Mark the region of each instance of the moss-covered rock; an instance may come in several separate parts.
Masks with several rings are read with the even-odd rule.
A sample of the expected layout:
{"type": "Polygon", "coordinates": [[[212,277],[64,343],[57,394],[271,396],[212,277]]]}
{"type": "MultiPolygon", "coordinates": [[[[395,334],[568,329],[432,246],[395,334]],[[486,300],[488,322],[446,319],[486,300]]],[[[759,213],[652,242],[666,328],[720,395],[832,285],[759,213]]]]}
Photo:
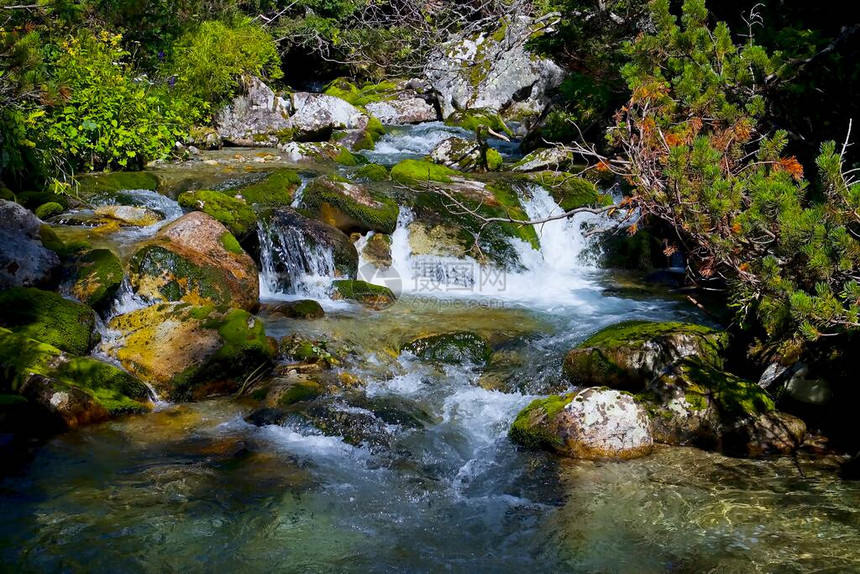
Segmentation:
{"type": "Polygon", "coordinates": [[[392,233],[396,227],[399,210],[398,206],[392,199],[371,191],[363,186],[322,176],[310,182],[305,190],[301,205],[309,210],[319,219],[347,233],[376,231],[383,233],[392,233]]]}
{"type": "Polygon", "coordinates": [[[57,202],[52,201],[42,204],[34,210],[35,215],[40,219],[45,220],[61,213],[64,211],[64,206],[57,202]]]}
{"type": "Polygon", "coordinates": [[[96,225],[103,225],[115,222],[120,226],[140,227],[144,227],[152,225],[164,219],[162,214],[147,208],[139,206],[125,205],[104,205],[94,208],[93,213],[97,219],[92,223],[96,225]]]}
{"type": "Polygon", "coordinates": [[[247,186],[231,191],[232,194],[243,199],[249,205],[256,204],[270,206],[289,206],[293,199],[295,191],[302,184],[302,179],[296,171],[291,169],[280,169],[272,172],[264,179],[247,186]]]}
{"type": "Polygon", "coordinates": [[[487,127],[499,133],[503,133],[509,136],[514,136],[512,132],[498,114],[492,110],[488,109],[469,109],[455,111],[446,118],[445,124],[449,126],[453,126],[475,131],[481,126],[487,127]]]}
{"type": "Polygon", "coordinates": [[[390,235],[378,233],[375,233],[368,238],[362,253],[364,260],[383,270],[391,267],[393,260],[391,251],[392,239],[390,235]]]}
{"type": "Polygon", "coordinates": [[[109,328],[120,334],[108,347],[109,353],[118,359],[126,369],[153,385],[157,390],[174,400],[184,400],[237,389],[239,383],[249,376],[263,372],[268,368],[276,352],[276,343],[266,336],[263,322],[244,310],[210,306],[194,306],[182,303],[162,303],[116,317],[109,323],[109,328]]]}
{"type": "Polygon", "coordinates": [[[367,83],[360,87],[346,78],[338,78],[328,84],[324,89],[324,94],[342,99],[357,107],[363,107],[370,103],[382,102],[394,98],[401,89],[401,85],[394,81],[384,81],[377,84],[367,83]]]}
{"type": "Polygon", "coordinates": [[[715,368],[697,358],[688,358],[680,361],[653,380],[639,397],[652,414],[655,441],[675,445],[691,445],[739,456],[757,456],[779,453],[790,453],[797,449],[804,439],[806,428],[802,421],[784,413],[776,411],[774,402],[767,392],[756,384],[715,368]]]}
{"type": "Polygon", "coordinates": [[[252,259],[239,248],[236,240],[223,225],[210,216],[201,212],[192,212],[167,225],[133,255],[129,262],[131,286],[141,295],[153,301],[183,301],[196,305],[224,305],[250,310],[257,309],[259,302],[259,283],[257,267],[252,259]]]}
{"type": "Polygon", "coordinates": [[[186,142],[188,144],[204,150],[213,150],[223,148],[223,141],[214,128],[207,126],[191,126],[186,142]]]}
{"type": "Polygon", "coordinates": [[[486,166],[489,171],[496,171],[500,170],[504,162],[502,155],[498,151],[493,148],[488,148],[486,151],[486,160],[487,166],[486,166]]]}
{"type": "Polygon", "coordinates": [[[492,351],[487,341],[476,333],[464,331],[420,337],[412,340],[401,348],[401,352],[408,352],[423,360],[448,364],[460,364],[467,363],[479,366],[485,366],[490,362],[492,351]]]}
{"type": "Polygon", "coordinates": [[[397,182],[406,185],[411,185],[432,182],[450,183],[453,177],[458,175],[457,171],[442,165],[438,165],[428,161],[407,159],[400,162],[393,167],[391,171],[391,178],[397,182]]]}
{"type": "Polygon", "coordinates": [[[80,194],[85,197],[97,194],[108,193],[106,194],[127,190],[157,190],[160,182],[154,173],[147,171],[139,172],[107,172],[83,174],[77,177],[80,194]]]}
{"type": "Polygon", "coordinates": [[[316,381],[310,380],[299,380],[292,383],[279,397],[278,402],[279,406],[289,406],[300,402],[312,400],[323,395],[325,391],[323,385],[316,381]]]}
{"type": "Polygon", "coordinates": [[[396,298],[394,294],[388,287],[376,285],[362,281],[356,280],[335,280],[332,284],[334,290],[333,297],[356,301],[363,305],[376,309],[383,309],[392,305],[396,302],[396,298]]]}
{"type": "Polygon", "coordinates": [[[612,204],[611,197],[601,194],[593,183],[586,179],[569,173],[561,172],[541,171],[527,175],[529,180],[545,188],[562,209],[568,211],[582,207],[612,204]]]}
{"type": "Polygon", "coordinates": [[[316,365],[321,368],[327,369],[340,364],[341,360],[329,347],[328,342],[322,339],[311,339],[303,337],[299,335],[293,334],[282,339],[279,343],[279,348],[280,356],[285,360],[289,362],[295,362],[308,365],[316,365]]]}
{"type": "Polygon", "coordinates": [[[369,182],[374,182],[385,181],[389,179],[389,173],[386,167],[378,164],[371,163],[359,167],[354,176],[359,180],[369,182]]]}
{"type": "Polygon", "coordinates": [[[458,137],[451,137],[442,141],[433,149],[429,155],[429,159],[434,163],[442,165],[463,172],[470,172],[480,170],[484,168],[480,145],[477,142],[458,137]]]}
{"type": "MultiPolygon", "coordinates": [[[[0,328],[0,362],[3,366],[0,376],[0,391],[3,395],[20,397],[34,407],[37,415],[45,418],[55,431],[100,421],[119,414],[144,412],[148,410],[149,391],[143,383],[120,369],[90,357],[79,357],[68,354],[55,347],[36,340],[25,335],[0,328]]],[[[17,430],[30,434],[42,434],[43,429],[23,428],[17,430]]]]}
{"type": "Polygon", "coordinates": [[[591,336],[568,353],[564,361],[563,373],[572,384],[580,386],[603,385],[615,388],[639,391],[655,376],[667,366],[681,358],[695,356],[717,367],[722,367],[721,353],[726,349],[727,334],[704,326],[672,322],[662,323],[630,321],[608,327],[591,336]]]}
{"type": "Polygon", "coordinates": [[[246,236],[256,230],[257,217],[252,208],[245,202],[217,191],[202,190],[185,192],[178,196],[178,203],[185,208],[204,212],[211,216],[221,223],[235,236],[241,238],[246,236]]]}
{"type": "Polygon", "coordinates": [[[509,432],[510,438],[516,443],[531,448],[542,448],[575,458],[588,459],[629,459],[649,454],[653,447],[652,427],[647,411],[632,395],[615,390],[600,388],[587,388],[562,396],[555,395],[535,401],[518,414],[509,432]]]}
{"type": "Polygon", "coordinates": [[[87,354],[101,338],[95,328],[96,317],[94,311],[85,305],[64,298],[59,294],[32,288],[15,288],[0,292],[0,326],[68,352],[79,355],[87,354]]]}
{"type": "Polygon", "coordinates": [[[572,152],[563,148],[556,147],[538,149],[530,153],[513,165],[511,169],[516,172],[548,171],[550,173],[561,171],[566,171],[573,167],[574,163],[574,158],[572,152]]]}
{"type": "Polygon", "coordinates": [[[316,301],[308,299],[293,301],[278,304],[270,309],[270,313],[282,315],[288,318],[309,320],[310,319],[318,319],[325,316],[325,312],[320,304],[316,301]]]}
{"type": "Polygon", "coordinates": [[[118,290],[124,278],[124,269],[118,257],[108,249],[97,249],[86,252],[75,261],[71,289],[71,294],[87,305],[96,309],[103,309],[109,304],[118,290]]]}

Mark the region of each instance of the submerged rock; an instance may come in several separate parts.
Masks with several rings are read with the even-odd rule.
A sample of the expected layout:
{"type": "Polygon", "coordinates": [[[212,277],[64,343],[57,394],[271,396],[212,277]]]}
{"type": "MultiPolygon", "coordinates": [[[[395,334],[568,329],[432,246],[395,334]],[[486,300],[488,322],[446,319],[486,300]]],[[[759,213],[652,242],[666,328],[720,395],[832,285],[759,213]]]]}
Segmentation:
{"type": "Polygon", "coordinates": [[[467,363],[479,366],[486,366],[490,361],[493,352],[486,340],[475,333],[466,331],[420,337],[412,340],[401,348],[401,352],[408,352],[423,360],[449,364],[460,364],[467,363]]]}
{"type": "Polygon", "coordinates": [[[27,209],[16,203],[0,199],[0,289],[25,286],[43,286],[51,284],[57,277],[60,264],[60,260],[57,254],[46,248],[42,242],[41,230],[42,222],[27,209]]]}
{"type": "Polygon", "coordinates": [[[691,445],[706,449],[717,450],[730,455],[755,457],[770,454],[787,454],[795,451],[803,441],[807,429],[803,421],[787,414],[776,411],[774,403],[768,394],[755,383],[716,369],[700,360],[691,358],[682,360],[653,380],[638,398],[648,407],[653,419],[655,441],[673,445],[691,445]]]}
{"type": "Polygon", "coordinates": [[[266,372],[276,352],[276,343],[266,335],[263,323],[257,318],[243,310],[209,306],[193,306],[182,303],[162,303],[115,317],[108,326],[117,333],[116,339],[106,345],[107,351],[121,362],[124,367],[173,400],[186,400],[237,388],[238,383],[254,373],[266,372]]]}
{"type": "Polygon", "coordinates": [[[95,328],[96,316],[93,310],[85,305],[65,298],[58,294],[33,288],[15,288],[0,292],[0,326],[68,352],[78,355],[87,354],[101,339],[95,328]]]}
{"type": "Polygon", "coordinates": [[[102,309],[110,303],[117,292],[124,278],[124,269],[118,257],[108,249],[94,249],[86,252],[75,261],[73,275],[70,290],[75,297],[87,305],[96,309],[102,309]]]}
{"type": "Polygon", "coordinates": [[[245,202],[218,191],[201,190],[185,192],[178,196],[178,203],[184,208],[201,211],[211,216],[226,227],[234,236],[241,239],[256,230],[257,217],[252,208],[245,202]]]}
{"type": "Polygon", "coordinates": [[[599,385],[638,391],[666,367],[680,358],[695,356],[717,367],[722,365],[720,354],[724,351],[727,341],[726,334],[704,326],[680,323],[658,323],[638,321],[630,321],[608,327],[591,336],[568,353],[564,360],[563,373],[572,384],[580,386],[599,385]]]}
{"type": "Polygon", "coordinates": [[[317,301],[306,299],[304,300],[292,301],[280,303],[269,309],[269,313],[282,315],[288,318],[299,319],[318,319],[325,316],[325,312],[322,307],[317,301]]]}
{"type": "Polygon", "coordinates": [[[131,284],[137,293],[153,301],[184,301],[197,305],[204,304],[225,305],[251,310],[257,308],[259,301],[258,271],[254,262],[242,249],[234,236],[220,223],[212,217],[201,212],[192,212],[167,225],[133,255],[129,263],[131,284]]]}
{"type": "Polygon", "coordinates": [[[31,411],[35,418],[23,421],[23,427],[14,430],[27,434],[40,435],[104,420],[119,414],[148,411],[149,390],[139,380],[118,368],[90,357],[79,357],[68,354],[55,347],[38,341],[22,333],[15,333],[0,327],[0,362],[4,367],[0,383],[0,396],[13,396],[20,397],[16,406],[31,411]],[[38,428],[45,423],[51,428],[38,428]]]}
{"type": "Polygon", "coordinates": [[[565,74],[561,68],[552,62],[529,53],[525,47],[528,40],[542,32],[541,25],[524,16],[516,16],[503,22],[501,27],[490,35],[484,34],[444,44],[427,65],[429,80],[438,95],[443,117],[447,117],[457,110],[475,108],[487,108],[504,114],[507,118],[522,121],[532,121],[539,117],[549,103],[548,92],[563,81],[565,74]]]}
{"type": "Polygon", "coordinates": [[[600,388],[588,388],[563,396],[553,396],[535,401],[519,413],[510,430],[510,438],[523,446],[549,449],[566,456],[584,459],[630,459],[650,454],[653,447],[651,424],[647,411],[632,395],[616,390],[600,388]]]}
{"type": "Polygon", "coordinates": [[[94,215],[102,220],[112,220],[118,222],[120,226],[143,227],[152,225],[161,221],[164,217],[160,214],[144,207],[123,205],[103,205],[94,208],[94,215]]]}
{"type": "Polygon", "coordinates": [[[316,217],[346,233],[358,232],[363,233],[371,231],[390,234],[395,230],[399,211],[398,205],[392,199],[371,191],[363,186],[326,177],[319,177],[310,182],[305,190],[302,201],[302,206],[311,211],[316,217]]]}

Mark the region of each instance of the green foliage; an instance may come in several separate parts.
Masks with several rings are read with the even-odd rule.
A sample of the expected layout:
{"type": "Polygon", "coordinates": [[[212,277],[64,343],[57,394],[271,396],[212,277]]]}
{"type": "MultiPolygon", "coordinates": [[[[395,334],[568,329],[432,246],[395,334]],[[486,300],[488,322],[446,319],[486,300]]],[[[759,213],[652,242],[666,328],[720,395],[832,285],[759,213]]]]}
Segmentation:
{"type": "Polygon", "coordinates": [[[235,93],[241,77],[248,74],[276,80],[282,76],[276,44],[268,32],[248,19],[238,19],[233,25],[220,21],[207,21],[182,36],[175,47],[171,70],[176,76],[176,89],[208,110],[224,101],[235,93]]]}
{"type": "Polygon", "coordinates": [[[860,327],[860,294],[859,185],[845,180],[841,156],[832,142],[823,145],[817,162],[821,181],[817,191],[803,178],[803,166],[793,157],[782,156],[788,136],[780,131],[762,138],[758,130],[765,112],[764,80],[776,71],[779,59],[751,41],[736,46],[724,22],[708,28],[704,0],[686,0],[680,22],[670,13],[668,0],[658,0],[653,4],[656,32],[642,36],[627,49],[631,61],[622,70],[633,95],[609,135],[610,141],[628,151],[624,173],[636,188],[630,201],[644,212],[668,222],[678,230],[701,280],[721,275],[731,281],[733,301],[744,324],[759,321],[774,344],[817,339],[821,334],[838,335],[860,327]]]}

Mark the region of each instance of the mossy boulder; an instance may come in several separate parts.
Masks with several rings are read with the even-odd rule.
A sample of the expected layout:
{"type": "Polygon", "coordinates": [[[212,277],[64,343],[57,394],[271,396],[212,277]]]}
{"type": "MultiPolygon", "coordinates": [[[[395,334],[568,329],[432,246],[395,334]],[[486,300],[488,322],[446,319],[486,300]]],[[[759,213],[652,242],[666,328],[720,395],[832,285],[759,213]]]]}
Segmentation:
{"type": "Polygon", "coordinates": [[[310,319],[318,319],[325,316],[325,312],[320,304],[316,301],[308,299],[303,300],[291,301],[278,304],[270,309],[269,313],[281,315],[288,318],[309,320],[310,319]]]}
{"type": "Polygon", "coordinates": [[[272,172],[262,180],[230,192],[235,196],[245,201],[248,205],[283,206],[289,206],[292,202],[296,190],[302,183],[301,176],[293,169],[280,169],[272,172]]]}
{"type": "Polygon", "coordinates": [[[392,199],[371,191],[363,186],[322,176],[310,182],[304,193],[302,205],[322,221],[347,233],[358,232],[362,233],[373,231],[384,233],[391,233],[395,230],[399,211],[398,206],[392,199]]]}
{"type": "Polygon", "coordinates": [[[185,400],[235,390],[240,382],[252,374],[265,373],[276,353],[276,343],[266,335],[263,323],[247,311],[213,306],[194,306],[183,303],[162,303],[115,317],[108,326],[119,334],[108,346],[108,352],[120,361],[127,370],[153,385],[161,393],[173,400],[185,400]]]}
{"type": "Polygon", "coordinates": [[[40,219],[45,220],[50,218],[63,212],[65,208],[58,202],[53,201],[42,204],[34,210],[35,215],[40,219]]]}
{"type": "Polygon", "coordinates": [[[362,251],[362,255],[364,260],[383,270],[390,268],[393,262],[391,249],[392,243],[392,238],[389,234],[373,233],[368,239],[362,251]]]}
{"type": "Polygon", "coordinates": [[[256,230],[257,217],[252,208],[243,201],[227,195],[218,191],[201,190],[185,192],[178,196],[178,202],[182,207],[203,212],[211,216],[221,223],[237,238],[245,237],[256,230]]]}
{"type": "Polygon", "coordinates": [[[730,455],[755,457],[770,454],[791,453],[799,447],[805,437],[806,427],[802,420],[776,410],[774,401],[767,392],[756,384],[715,368],[697,358],[687,358],[678,362],[654,379],[638,397],[648,408],[652,416],[655,441],[673,445],[691,445],[710,450],[718,450],[730,455]]]}
{"type": "Polygon", "coordinates": [[[0,395],[17,397],[16,402],[25,401],[35,418],[24,423],[25,427],[14,430],[37,435],[58,431],[104,420],[116,415],[148,411],[149,391],[143,383],[124,371],[113,366],[90,357],[78,357],[19,333],[0,328],[0,363],[4,367],[0,373],[0,395]],[[48,429],[30,426],[49,425],[48,429]]]}
{"type": "Polygon", "coordinates": [[[512,132],[505,123],[503,119],[494,111],[490,109],[468,109],[455,111],[445,119],[445,124],[449,126],[459,127],[473,131],[477,131],[479,127],[483,126],[497,132],[513,136],[512,132]]]}
{"type": "Polygon", "coordinates": [[[524,447],[545,449],[570,457],[584,459],[630,459],[650,454],[654,444],[651,422],[645,408],[630,394],[611,389],[591,387],[562,396],[554,395],[544,399],[536,400],[518,414],[509,432],[510,439],[524,447]]]}
{"type": "Polygon", "coordinates": [[[694,356],[716,367],[722,367],[721,354],[727,346],[727,334],[704,326],[673,322],[660,323],[640,321],[628,321],[605,328],[588,338],[568,353],[564,360],[563,373],[572,384],[579,386],[599,385],[628,390],[639,391],[666,367],[681,358],[694,356]]]}
{"type": "Polygon", "coordinates": [[[357,302],[365,306],[375,309],[384,309],[393,305],[396,301],[396,296],[388,287],[376,285],[362,281],[356,280],[337,280],[332,282],[333,292],[332,298],[352,300],[357,302]]]}
{"type": "Polygon", "coordinates": [[[589,206],[608,205],[612,203],[611,197],[600,193],[594,183],[577,175],[563,172],[541,171],[525,176],[531,181],[545,188],[562,209],[568,211],[582,207],[589,206]]]}
{"type": "Polygon", "coordinates": [[[133,255],[129,263],[131,284],[137,293],[153,301],[183,301],[197,305],[224,305],[250,310],[257,309],[259,302],[258,272],[254,261],[240,248],[234,236],[220,223],[212,217],[201,212],[192,212],[167,225],[133,255]]]}
{"type": "Polygon", "coordinates": [[[75,297],[87,305],[96,309],[103,309],[110,303],[118,290],[124,278],[124,269],[118,257],[108,249],[94,249],[86,252],[75,261],[70,291],[75,297]]]}
{"type": "Polygon", "coordinates": [[[442,165],[435,164],[428,161],[407,159],[400,162],[393,167],[391,171],[391,178],[397,182],[406,185],[412,185],[430,182],[450,183],[453,177],[458,175],[457,171],[442,165]]]}
{"type": "Polygon", "coordinates": [[[511,170],[517,172],[547,171],[550,173],[569,170],[574,164],[574,157],[572,151],[559,147],[552,147],[548,148],[544,148],[533,151],[517,162],[512,166],[511,170]]]}
{"type": "Polygon", "coordinates": [[[363,107],[370,103],[386,101],[395,97],[402,88],[398,82],[394,81],[384,81],[376,84],[370,83],[365,83],[360,87],[353,82],[346,78],[338,78],[329,83],[324,89],[324,94],[339,98],[348,102],[354,106],[363,107]]]}
{"type": "Polygon", "coordinates": [[[155,174],[149,171],[129,172],[107,172],[83,174],[77,177],[77,182],[80,194],[85,197],[97,194],[108,194],[128,190],[157,190],[159,181],[155,174]]]}
{"type": "Polygon", "coordinates": [[[371,163],[362,166],[357,169],[355,173],[356,179],[367,182],[374,182],[385,181],[389,179],[389,173],[387,167],[377,164],[371,163]]]}
{"type": "Polygon", "coordinates": [[[215,150],[223,147],[223,141],[215,129],[208,126],[191,126],[186,142],[188,144],[204,150],[215,150]]]}
{"type": "Polygon", "coordinates": [[[96,316],[93,310],[84,304],[69,300],[56,293],[41,290],[34,288],[14,288],[0,292],[0,326],[68,352],[79,355],[87,354],[100,340],[100,336],[96,330],[96,316]]]}
{"type": "Polygon", "coordinates": [[[283,407],[289,406],[298,403],[315,399],[321,396],[325,393],[325,389],[321,383],[311,380],[298,380],[293,382],[290,386],[283,390],[278,399],[278,404],[283,407]]]}
{"type": "Polygon", "coordinates": [[[486,366],[490,361],[493,352],[486,340],[478,334],[467,331],[463,331],[420,337],[412,340],[401,348],[401,352],[408,352],[423,360],[440,363],[451,364],[470,364],[478,366],[486,366]]]}
{"type": "Polygon", "coordinates": [[[315,365],[326,370],[341,363],[341,359],[329,348],[329,343],[322,339],[312,339],[294,334],[281,339],[279,343],[279,351],[281,358],[287,361],[309,365],[315,365]]]}
{"type": "Polygon", "coordinates": [[[433,149],[429,155],[429,159],[434,163],[442,165],[463,172],[470,172],[484,169],[481,148],[477,142],[458,137],[451,137],[442,141],[433,149]]]}
{"type": "Polygon", "coordinates": [[[43,235],[44,224],[31,212],[15,202],[0,199],[0,290],[18,286],[53,286],[59,277],[60,260],[56,253],[46,247],[43,243],[43,238],[50,239],[43,235]]]}

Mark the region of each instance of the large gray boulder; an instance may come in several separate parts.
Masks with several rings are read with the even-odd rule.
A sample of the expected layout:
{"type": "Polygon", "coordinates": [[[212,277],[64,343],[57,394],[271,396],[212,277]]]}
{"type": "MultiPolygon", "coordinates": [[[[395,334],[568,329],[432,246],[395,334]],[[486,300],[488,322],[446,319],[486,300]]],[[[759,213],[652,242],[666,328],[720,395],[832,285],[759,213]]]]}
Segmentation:
{"type": "Polygon", "coordinates": [[[484,108],[499,112],[507,119],[532,124],[549,104],[548,92],[562,83],[565,72],[554,63],[530,53],[525,48],[526,41],[543,31],[543,25],[525,16],[518,16],[503,24],[501,28],[490,34],[482,33],[474,37],[454,40],[442,45],[440,49],[431,59],[426,69],[428,78],[437,93],[442,114],[446,118],[455,111],[461,109],[484,108]]]}
{"type": "Polygon", "coordinates": [[[50,283],[55,276],[60,264],[57,254],[43,247],[40,231],[42,223],[35,215],[21,205],[10,201],[0,200],[0,289],[24,286],[36,286],[50,283]]]}
{"type": "Polygon", "coordinates": [[[437,145],[431,152],[429,157],[432,162],[454,169],[465,172],[470,172],[482,168],[482,162],[481,149],[476,141],[472,141],[457,137],[452,137],[444,140],[437,145]]]}
{"type": "Polygon", "coordinates": [[[398,94],[397,99],[370,103],[365,106],[366,110],[384,124],[411,124],[438,120],[435,107],[413,91],[406,91],[398,94]]]}
{"type": "Polygon", "coordinates": [[[290,118],[293,139],[297,141],[321,141],[328,140],[334,130],[363,130],[368,126],[369,116],[345,100],[330,95],[304,92],[296,92],[292,97],[295,112],[290,118]]]}
{"type": "Polygon", "coordinates": [[[234,145],[247,146],[274,147],[280,142],[279,134],[288,133],[292,126],[289,118],[292,107],[290,100],[275,94],[266,84],[256,77],[250,77],[245,80],[245,92],[238,96],[217,115],[216,121],[218,134],[223,141],[234,145]]]}

